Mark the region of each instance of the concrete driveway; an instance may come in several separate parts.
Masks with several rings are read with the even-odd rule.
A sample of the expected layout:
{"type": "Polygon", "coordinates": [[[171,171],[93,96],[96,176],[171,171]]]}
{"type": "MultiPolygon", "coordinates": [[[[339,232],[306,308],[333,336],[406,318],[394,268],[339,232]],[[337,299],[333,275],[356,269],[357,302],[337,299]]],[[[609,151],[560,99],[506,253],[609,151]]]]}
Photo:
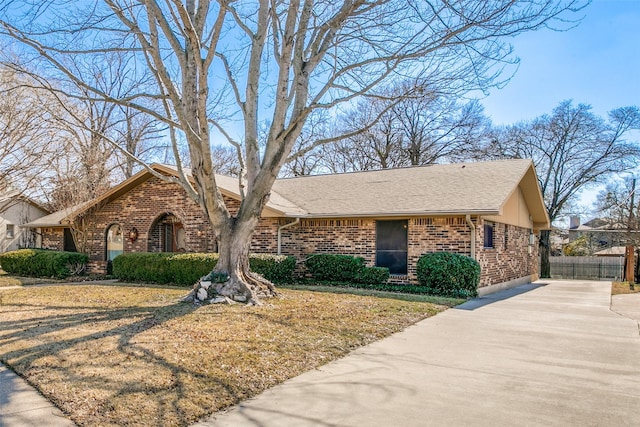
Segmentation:
{"type": "Polygon", "coordinates": [[[549,281],[521,287],[475,300],[426,320],[391,337],[358,350],[344,358],[290,380],[235,408],[198,425],[203,426],[463,426],[640,426],[640,338],[639,321],[611,312],[610,282],[566,281],[549,281]]]}

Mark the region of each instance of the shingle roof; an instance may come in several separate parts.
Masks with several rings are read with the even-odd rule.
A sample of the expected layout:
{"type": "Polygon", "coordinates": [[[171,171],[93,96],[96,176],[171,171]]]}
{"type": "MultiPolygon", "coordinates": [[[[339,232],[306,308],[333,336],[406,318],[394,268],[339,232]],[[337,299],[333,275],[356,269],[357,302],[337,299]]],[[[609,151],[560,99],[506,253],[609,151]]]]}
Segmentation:
{"type": "Polygon", "coordinates": [[[415,214],[433,215],[458,213],[499,214],[502,207],[531,166],[531,160],[506,160],[489,162],[437,165],[352,173],[302,177],[276,180],[273,190],[304,210],[310,216],[374,216],[387,215],[391,216],[415,214]]]}
{"type": "Polygon", "coordinates": [[[66,225],[65,220],[83,207],[85,205],[80,205],[61,210],[37,219],[28,223],[21,225],[21,227],[25,228],[40,228],[42,227],[47,228],[54,227],[58,227],[66,225]]]}
{"type": "MultiPolygon", "coordinates": [[[[485,162],[426,166],[340,174],[309,176],[276,180],[266,207],[275,216],[307,218],[330,217],[390,217],[397,216],[470,214],[499,215],[505,203],[517,188],[521,188],[536,227],[546,228],[550,225],[531,160],[516,159],[485,162]]],[[[110,190],[93,204],[123,194],[150,177],[150,172],[143,171],[110,190]]],[[[79,213],[77,209],[72,208],[34,221],[29,226],[52,227],[54,223],[59,225],[72,214],[79,213]]],[[[216,175],[216,182],[222,192],[232,197],[240,198],[238,178],[216,175]]],[[[155,170],[168,174],[175,174],[176,170],[171,165],[151,165],[155,170]]]]}
{"type": "Polygon", "coordinates": [[[596,256],[624,256],[626,248],[622,246],[614,246],[616,247],[612,247],[602,250],[598,251],[593,254],[596,256]]]}

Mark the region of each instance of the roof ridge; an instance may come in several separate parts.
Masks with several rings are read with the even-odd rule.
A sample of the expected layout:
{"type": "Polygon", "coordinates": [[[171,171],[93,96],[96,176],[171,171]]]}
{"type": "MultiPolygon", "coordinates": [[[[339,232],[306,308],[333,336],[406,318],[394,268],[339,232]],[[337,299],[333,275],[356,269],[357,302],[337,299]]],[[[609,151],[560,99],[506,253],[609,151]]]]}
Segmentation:
{"type": "Polygon", "coordinates": [[[275,182],[280,181],[311,178],[334,176],[338,176],[364,174],[383,173],[393,171],[417,169],[455,167],[465,167],[469,165],[473,165],[504,162],[532,162],[532,159],[522,158],[515,159],[496,159],[460,162],[448,163],[437,163],[422,165],[415,165],[369,170],[362,170],[343,172],[338,172],[334,173],[330,172],[312,175],[302,175],[298,176],[277,178],[275,182]]]}

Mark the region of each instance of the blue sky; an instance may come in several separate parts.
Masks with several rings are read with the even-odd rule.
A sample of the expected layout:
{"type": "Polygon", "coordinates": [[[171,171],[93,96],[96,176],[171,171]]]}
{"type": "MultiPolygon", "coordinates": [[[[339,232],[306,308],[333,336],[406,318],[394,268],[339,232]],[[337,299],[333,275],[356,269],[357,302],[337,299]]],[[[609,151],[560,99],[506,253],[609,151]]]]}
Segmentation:
{"type": "MultiPolygon", "coordinates": [[[[516,55],[520,58],[520,65],[515,75],[503,89],[495,89],[481,101],[485,108],[485,112],[495,124],[510,124],[523,120],[527,120],[548,113],[564,99],[573,99],[574,103],[590,104],[596,114],[605,117],[608,111],[618,107],[640,104],[640,0],[595,0],[581,12],[585,17],[578,26],[563,32],[544,30],[520,35],[512,40],[516,55]]],[[[589,209],[599,189],[583,191],[582,204],[589,209]]],[[[640,141],[640,132],[635,132],[629,139],[640,141]]],[[[583,217],[591,217],[596,213],[585,213],[583,217]]]]}
{"type": "Polygon", "coordinates": [[[595,113],[604,116],[608,111],[618,107],[640,104],[640,0],[595,0],[581,12],[585,17],[577,27],[563,32],[544,30],[522,34],[511,41],[520,60],[519,68],[510,82],[502,89],[495,89],[482,101],[486,113],[495,124],[509,124],[548,113],[564,99],[573,99],[575,103],[591,104],[595,113]]]}

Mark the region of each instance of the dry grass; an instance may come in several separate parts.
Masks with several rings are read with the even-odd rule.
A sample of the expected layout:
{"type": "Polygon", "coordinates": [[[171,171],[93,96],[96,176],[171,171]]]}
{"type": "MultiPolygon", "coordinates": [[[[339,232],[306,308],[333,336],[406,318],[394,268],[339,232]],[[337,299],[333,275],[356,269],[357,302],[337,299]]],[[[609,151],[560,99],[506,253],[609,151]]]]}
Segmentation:
{"type": "Polygon", "coordinates": [[[187,425],[205,416],[258,393],[289,378],[340,357],[354,349],[400,330],[421,319],[435,314],[446,307],[431,304],[361,296],[282,290],[281,297],[270,301],[263,307],[227,306],[218,305],[196,308],[192,305],[175,302],[186,290],[128,286],[75,285],[28,288],[0,291],[0,359],[25,378],[80,425],[102,426],[115,425],[187,425]]]}
{"type": "Polygon", "coordinates": [[[631,285],[627,282],[612,282],[612,295],[625,294],[636,293],[640,292],[640,284],[631,285]]]}
{"type": "Polygon", "coordinates": [[[51,279],[47,279],[28,277],[21,277],[11,276],[7,274],[7,273],[0,269],[0,288],[4,287],[17,286],[30,285],[51,283],[55,283],[56,281],[51,279]]]}

